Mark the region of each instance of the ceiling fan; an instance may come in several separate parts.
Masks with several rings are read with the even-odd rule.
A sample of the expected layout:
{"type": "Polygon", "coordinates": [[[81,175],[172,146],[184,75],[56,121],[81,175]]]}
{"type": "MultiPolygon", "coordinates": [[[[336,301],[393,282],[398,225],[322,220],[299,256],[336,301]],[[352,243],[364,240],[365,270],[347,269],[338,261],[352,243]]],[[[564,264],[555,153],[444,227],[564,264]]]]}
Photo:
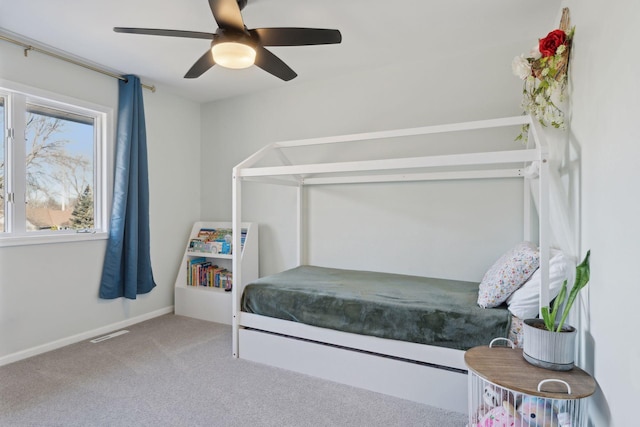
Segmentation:
{"type": "Polygon", "coordinates": [[[340,43],[342,38],[339,30],[308,28],[265,28],[247,29],[243,21],[241,10],[247,5],[247,0],[208,0],[214,18],[219,26],[215,33],[163,29],[134,28],[128,27],[115,27],[114,32],[202,39],[211,40],[211,47],[192,65],[183,78],[197,78],[216,64],[229,68],[246,68],[254,64],[271,74],[285,81],[289,81],[297,76],[293,70],[275,55],[265,48],[265,46],[293,46],[331,44],[340,43]]]}

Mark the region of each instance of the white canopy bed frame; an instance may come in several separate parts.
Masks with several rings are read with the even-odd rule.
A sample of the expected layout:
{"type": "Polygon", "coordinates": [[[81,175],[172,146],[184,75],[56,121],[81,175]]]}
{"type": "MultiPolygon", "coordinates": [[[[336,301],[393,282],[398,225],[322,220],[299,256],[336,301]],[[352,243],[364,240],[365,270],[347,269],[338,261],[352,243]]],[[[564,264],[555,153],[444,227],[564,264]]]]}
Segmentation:
{"type": "MultiPolygon", "coordinates": [[[[232,216],[234,247],[240,247],[240,231],[242,220],[242,181],[256,181],[297,187],[297,264],[304,265],[303,242],[305,236],[303,221],[304,187],[312,185],[337,185],[345,183],[364,183],[493,178],[524,179],[524,239],[531,240],[533,205],[537,208],[541,271],[540,306],[549,305],[549,260],[548,151],[539,124],[528,115],[498,119],[273,143],[253,154],[233,169],[232,216]],[[347,144],[360,141],[517,126],[529,124],[529,142],[526,148],[512,150],[418,157],[308,164],[293,164],[280,150],[293,147],[306,147],[325,144],[347,144]],[[282,162],[282,166],[257,167],[257,163],[269,153],[276,153],[282,162]],[[531,189],[530,180],[539,181],[535,191],[531,189]],[[537,169],[537,173],[524,172],[526,168],[537,169]]],[[[464,351],[336,331],[258,315],[241,311],[241,299],[245,284],[241,276],[241,256],[233,256],[233,356],[311,375],[459,412],[467,411],[467,381],[464,351]]]]}

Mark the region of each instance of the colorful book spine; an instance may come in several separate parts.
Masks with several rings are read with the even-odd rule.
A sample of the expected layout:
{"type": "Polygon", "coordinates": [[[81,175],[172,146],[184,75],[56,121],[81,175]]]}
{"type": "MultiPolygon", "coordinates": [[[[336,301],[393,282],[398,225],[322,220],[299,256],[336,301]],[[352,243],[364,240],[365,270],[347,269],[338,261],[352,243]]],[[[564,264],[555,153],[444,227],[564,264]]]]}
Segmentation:
{"type": "MultiPolygon", "coordinates": [[[[207,228],[201,228],[196,237],[190,239],[188,250],[190,252],[198,252],[216,254],[232,254],[232,229],[224,228],[219,229],[207,228]]],[[[241,250],[244,246],[247,233],[247,229],[241,229],[241,250]]]]}

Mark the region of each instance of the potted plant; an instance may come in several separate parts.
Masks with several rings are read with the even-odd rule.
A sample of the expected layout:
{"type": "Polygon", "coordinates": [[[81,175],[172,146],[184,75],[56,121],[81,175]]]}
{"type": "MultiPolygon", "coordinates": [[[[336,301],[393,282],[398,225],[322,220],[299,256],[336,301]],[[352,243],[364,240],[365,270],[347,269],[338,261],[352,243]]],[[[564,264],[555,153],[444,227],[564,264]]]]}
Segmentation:
{"type": "Polygon", "coordinates": [[[591,251],[588,251],[583,261],[576,268],[576,275],[574,283],[567,297],[567,280],[565,280],[560,291],[553,304],[553,308],[545,307],[541,308],[542,319],[524,319],[524,333],[523,356],[530,363],[547,369],[564,371],[572,369],[574,365],[575,344],[576,328],[565,324],[568,315],[581,289],[585,287],[589,280],[590,274],[589,260],[591,251]],[[563,306],[560,320],[556,322],[557,316],[563,306]]]}

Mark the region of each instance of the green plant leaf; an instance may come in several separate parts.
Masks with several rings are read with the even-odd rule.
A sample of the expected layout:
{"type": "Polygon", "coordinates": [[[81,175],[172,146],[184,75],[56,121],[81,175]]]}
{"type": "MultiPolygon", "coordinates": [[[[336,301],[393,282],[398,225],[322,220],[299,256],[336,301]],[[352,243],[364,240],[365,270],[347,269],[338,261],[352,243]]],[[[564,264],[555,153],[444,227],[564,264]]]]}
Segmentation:
{"type": "Polygon", "coordinates": [[[552,312],[554,321],[560,308],[564,302],[566,298],[567,289],[568,281],[564,279],[561,289],[554,302],[552,312]]]}
{"type": "Polygon", "coordinates": [[[545,326],[547,330],[552,331],[553,329],[554,324],[554,320],[551,316],[551,315],[549,311],[549,307],[545,306],[541,308],[541,312],[545,326]]]}
{"type": "Polygon", "coordinates": [[[563,325],[577,296],[582,288],[584,288],[589,281],[590,277],[590,267],[589,263],[590,257],[590,250],[589,250],[581,264],[576,267],[576,276],[574,284],[571,290],[560,321],[556,330],[560,332],[563,325]]]}
{"type": "Polygon", "coordinates": [[[565,299],[566,298],[567,280],[565,280],[558,295],[553,303],[553,307],[550,313],[548,307],[543,307],[542,309],[545,326],[548,331],[554,331],[555,319],[557,318],[557,314],[565,299]],[[547,316],[545,318],[544,314],[545,310],[547,312],[547,316]]]}

